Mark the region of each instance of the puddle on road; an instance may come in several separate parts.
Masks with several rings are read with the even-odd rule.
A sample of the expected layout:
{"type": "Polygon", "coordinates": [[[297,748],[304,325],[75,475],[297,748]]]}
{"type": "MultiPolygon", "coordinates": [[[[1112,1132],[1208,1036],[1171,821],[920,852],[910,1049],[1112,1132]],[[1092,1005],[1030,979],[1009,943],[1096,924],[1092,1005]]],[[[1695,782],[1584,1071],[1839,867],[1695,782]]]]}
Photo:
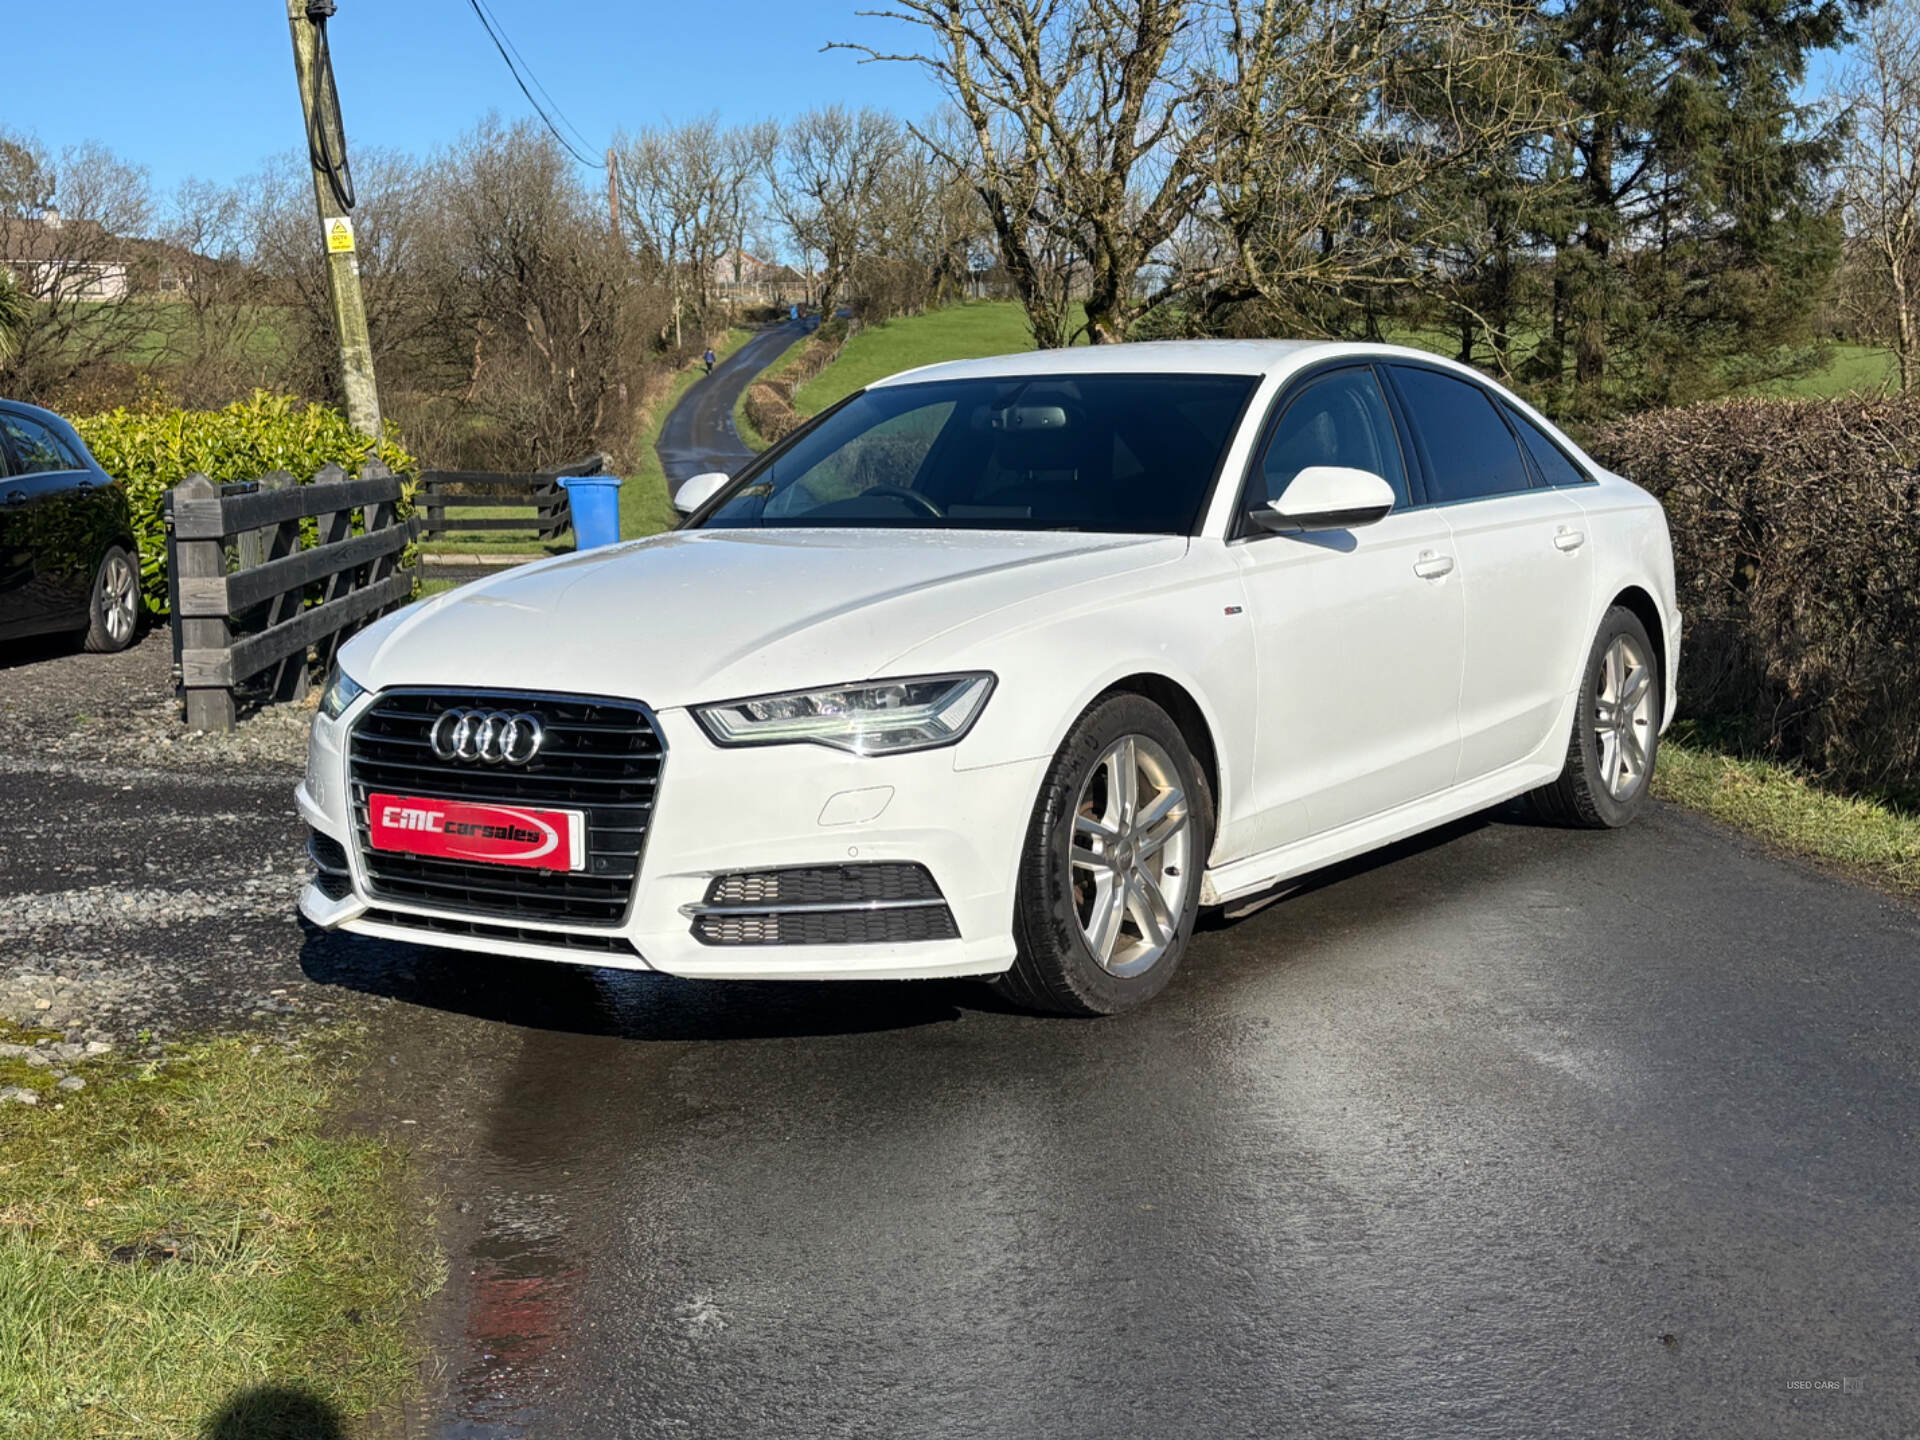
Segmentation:
{"type": "MultiPolygon", "coordinates": [[[[472,1206],[445,1234],[453,1278],[441,1303],[437,1350],[446,1365],[421,1427],[442,1440],[543,1440],[557,1433],[552,1416],[579,1394],[583,1356],[596,1343],[593,1320],[604,1297],[604,1264],[621,1242],[619,1221],[634,1205],[629,1167],[604,1163],[671,1121],[710,1144],[736,1120],[730,1108],[700,1105],[667,1079],[685,1044],[844,1034],[951,1021],[958,1013],[949,987],[714,986],[659,977],[459,955],[457,963],[417,951],[384,959],[377,976],[386,994],[463,1011],[487,1029],[446,1031],[448,1047],[416,1062],[434,1086],[475,1106],[478,1132],[450,1145],[459,1159],[453,1186],[472,1206]],[[505,1074],[472,1056],[511,1054],[505,1074]],[[603,1282],[589,1289],[589,1265],[603,1282]]],[[[677,1332],[692,1344],[722,1334],[731,1324],[715,1298],[702,1290],[672,1312],[677,1332]]]]}
{"type": "Polygon", "coordinates": [[[564,1228],[553,1196],[492,1192],[478,1203],[489,1207],[486,1223],[468,1248],[463,1363],[451,1377],[445,1418],[435,1433],[445,1440],[500,1440],[531,1435],[537,1404],[553,1388],[559,1348],[577,1323],[583,1272],[563,1252],[564,1228]]]}

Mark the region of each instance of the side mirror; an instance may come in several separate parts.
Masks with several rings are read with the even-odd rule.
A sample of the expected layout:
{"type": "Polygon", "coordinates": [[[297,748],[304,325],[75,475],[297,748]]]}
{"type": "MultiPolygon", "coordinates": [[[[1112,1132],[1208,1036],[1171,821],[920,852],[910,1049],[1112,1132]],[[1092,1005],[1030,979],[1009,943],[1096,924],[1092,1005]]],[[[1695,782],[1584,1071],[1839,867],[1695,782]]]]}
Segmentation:
{"type": "Polygon", "coordinates": [[[1360,469],[1336,466],[1309,466],[1298,473],[1279,499],[1252,511],[1249,519],[1264,531],[1286,534],[1349,528],[1375,523],[1390,514],[1396,500],[1392,487],[1380,476],[1360,469]]]}
{"type": "Polygon", "coordinates": [[[691,515],[730,482],[731,477],[723,472],[707,472],[694,476],[683,482],[673,496],[672,502],[674,510],[683,515],[691,515]]]}

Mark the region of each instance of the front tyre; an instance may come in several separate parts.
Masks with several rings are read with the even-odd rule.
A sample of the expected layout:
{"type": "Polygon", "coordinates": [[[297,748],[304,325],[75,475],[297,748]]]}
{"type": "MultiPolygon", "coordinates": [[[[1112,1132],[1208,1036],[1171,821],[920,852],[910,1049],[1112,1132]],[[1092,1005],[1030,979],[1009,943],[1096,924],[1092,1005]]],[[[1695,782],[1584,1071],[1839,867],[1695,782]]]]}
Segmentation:
{"type": "Polygon", "coordinates": [[[1581,828],[1618,828],[1631,822],[1645,805],[1657,758],[1663,694],[1657,653],[1641,619],[1630,610],[1616,605],[1606,613],[1589,653],[1564,770],[1556,782],[1530,793],[1534,811],[1549,822],[1581,828]]]}
{"type": "Polygon", "coordinates": [[[1027,1008],[1087,1016],[1119,1013],[1146,1002],[1170,982],[1192,933],[1214,820],[1210,788],[1176,724],[1162,709],[1140,696],[1121,693],[1098,703],[1077,722],[1054,759],[1033,811],[1022,859],[1013,921],[1018,959],[994,984],[999,993],[1027,1008]]]}

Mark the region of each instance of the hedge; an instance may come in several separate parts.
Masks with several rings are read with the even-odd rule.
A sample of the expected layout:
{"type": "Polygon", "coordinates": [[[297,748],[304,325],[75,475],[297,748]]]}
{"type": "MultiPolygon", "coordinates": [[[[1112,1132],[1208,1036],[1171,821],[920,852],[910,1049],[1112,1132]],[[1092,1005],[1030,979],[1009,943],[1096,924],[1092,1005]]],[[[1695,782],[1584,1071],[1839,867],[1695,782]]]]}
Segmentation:
{"type": "Polygon", "coordinates": [[[819,326],[796,356],[780,368],[776,377],[754,382],[746,391],[742,409],[767,446],[773,445],[805,424],[812,417],[799,413],[792,403],[799,389],[835,361],[848,338],[858,327],[836,316],[819,326]]]}
{"type": "Polygon", "coordinates": [[[1592,437],[1593,456],[1652,491],[1665,505],[1673,534],[1680,605],[1686,619],[1680,679],[1683,709],[1741,748],[1790,759],[1842,784],[1897,790],[1920,784],[1920,400],[1850,398],[1831,400],[1746,399],[1648,413],[1615,422],[1592,437]]]}
{"type": "MultiPolygon", "coordinates": [[[[139,550],[143,587],[149,606],[160,612],[168,607],[162,508],[164,492],[197,471],[218,484],[257,479],[275,470],[284,470],[305,483],[327,463],[337,464],[353,478],[376,446],[333,409],[262,391],[217,411],[197,411],[154,408],[122,409],[73,420],[75,426],[105,471],[124,482],[139,550]]],[[[378,458],[395,473],[414,481],[419,477],[418,462],[400,446],[392,426],[378,445],[378,458]]]]}

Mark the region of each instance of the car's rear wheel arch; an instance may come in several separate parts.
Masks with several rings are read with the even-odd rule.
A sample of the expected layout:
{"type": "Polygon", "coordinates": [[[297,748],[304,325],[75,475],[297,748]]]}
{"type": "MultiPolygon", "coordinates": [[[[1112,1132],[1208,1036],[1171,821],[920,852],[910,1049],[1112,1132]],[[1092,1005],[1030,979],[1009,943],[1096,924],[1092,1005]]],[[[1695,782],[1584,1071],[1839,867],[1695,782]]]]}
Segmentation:
{"type": "Polygon", "coordinates": [[[1645,628],[1654,650],[1653,662],[1658,680],[1662,716],[1665,711],[1668,677],[1668,651],[1660,607],[1648,591],[1635,585],[1626,587],[1615,595],[1606,608],[1622,607],[1634,614],[1645,628]]]}

